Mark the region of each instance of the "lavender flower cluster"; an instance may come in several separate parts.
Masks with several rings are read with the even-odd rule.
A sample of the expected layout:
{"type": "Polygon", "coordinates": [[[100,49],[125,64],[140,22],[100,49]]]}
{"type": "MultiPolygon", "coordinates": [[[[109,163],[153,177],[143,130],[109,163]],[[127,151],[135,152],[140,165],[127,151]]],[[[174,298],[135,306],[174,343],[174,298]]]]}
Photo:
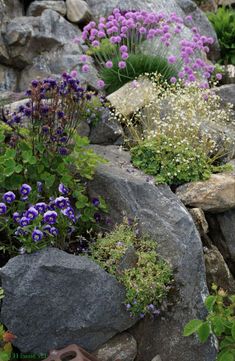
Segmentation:
{"type": "MultiPolygon", "coordinates": [[[[91,48],[102,49],[102,43],[107,40],[111,46],[115,46],[114,56],[118,55],[120,59],[118,67],[125,70],[130,54],[140,52],[140,49],[135,45],[147,40],[158,39],[161,44],[168,48],[172,45],[172,40],[182,32],[185,21],[189,22],[193,19],[190,15],[183,19],[175,13],[168,15],[161,12],[157,13],[142,11],[131,11],[123,12],[118,9],[114,9],[112,14],[106,18],[101,16],[97,25],[93,20],[83,28],[82,39],[91,48]]],[[[214,38],[201,35],[196,27],[191,27],[192,39],[179,41],[180,53],[180,59],[177,59],[173,54],[168,56],[168,60],[169,64],[177,63],[182,64],[182,70],[178,72],[178,77],[183,80],[186,84],[202,78],[201,87],[208,88],[208,81],[215,67],[206,61],[206,55],[209,51],[209,45],[214,43],[214,38]]],[[[113,63],[112,58],[106,58],[107,52],[101,62],[99,55],[100,67],[113,68],[113,63]]],[[[84,64],[82,68],[83,72],[89,72],[89,60],[86,55],[82,55],[81,60],[84,64]]],[[[105,86],[104,82],[100,79],[99,84],[100,88],[105,86]]],[[[74,42],[81,42],[81,38],[77,38],[74,42]]],[[[171,81],[176,82],[177,78],[172,78],[171,81]]],[[[220,78],[221,74],[216,77],[220,78]]]]}
{"type": "MultiPolygon", "coordinates": [[[[4,216],[11,217],[15,226],[16,226],[15,236],[20,238],[31,237],[32,242],[38,242],[51,236],[55,237],[59,236],[59,230],[55,225],[59,223],[59,219],[62,215],[65,219],[67,226],[71,226],[73,224],[80,218],[81,214],[75,214],[75,211],[71,205],[68,195],[69,191],[63,184],[60,184],[58,189],[61,194],[58,198],[51,198],[49,203],[41,202],[30,204],[22,213],[15,212],[10,216],[8,213],[11,204],[14,204],[16,200],[16,194],[11,191],[6,192],[2,197],[3,202],[0,203],[0,216],[4,216]]],[[[27,201],[32,189],[28,184],[23,184],[19,190],[21,197],[21,201],[27,201]]]]}

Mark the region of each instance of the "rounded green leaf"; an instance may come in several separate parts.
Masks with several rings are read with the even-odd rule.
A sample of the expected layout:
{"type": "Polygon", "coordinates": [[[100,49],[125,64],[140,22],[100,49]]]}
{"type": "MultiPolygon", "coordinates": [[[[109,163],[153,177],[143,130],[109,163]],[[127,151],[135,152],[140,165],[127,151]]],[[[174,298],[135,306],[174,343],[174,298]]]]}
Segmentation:
{"type": "Polygon", "coordinates": [[[197,331],[197,333],[201,342],[204,343],[208,338],[210,334],[210,327],[208,322],[204,322],[199,328],[197,331]]]}
{"type": "Polygon", "coordinates": [[[200,327],[203,323],[203,321],[195,319],[190,321],[189,321],[184,328],[184,330],[183,335],[185,336],[189,336],[196,332],[200,327]]]}

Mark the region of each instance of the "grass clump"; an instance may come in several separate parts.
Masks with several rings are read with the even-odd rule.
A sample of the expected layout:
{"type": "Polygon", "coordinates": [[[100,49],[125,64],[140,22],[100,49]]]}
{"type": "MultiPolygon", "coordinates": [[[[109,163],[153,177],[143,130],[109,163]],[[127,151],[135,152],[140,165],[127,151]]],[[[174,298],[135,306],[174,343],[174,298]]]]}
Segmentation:
{"type": "Polygon", "coordinates": [[[100,74],[101,79],[105,82],[106,86],[105,90],[109,94],[117,90],[130,81],[134,80],[143,74],[148,73],[148,74],[157,73],[161,74],[163,80],[171,81],[170,79],[177,76],[177,72],[176,67],[168,63],[166,59],[160,56],[154,56],[142,54],[131,54],[126,62],[126,66],[124,69],[120,69],[118,65],[121,60],[120,56],[113,59],[113,65],[112,69],[106,68],[101,69],[100,74]]]}
{"type": "Polygon", "coordinates": [[[163,260],[159,257],[156,251],[156,242],[146,237],[137,237],[136,232],[134,228],[125,223],[115,227],[113,232],[107,234],[103,237],[98,238],[97,242],[91,246],[91,251],[92,259],[108,272],[115,276],[126,288],[126,308],[133,315],[142,317],[147,314],[151,313],[155,315],[159,314],[159,306],[167,293],[172,276],[170,266],[163,260]],[[136,256],[136,261],[134,265],[121,271],[119,269],[119,265],[129,248],[133,248],[136,256]]]}

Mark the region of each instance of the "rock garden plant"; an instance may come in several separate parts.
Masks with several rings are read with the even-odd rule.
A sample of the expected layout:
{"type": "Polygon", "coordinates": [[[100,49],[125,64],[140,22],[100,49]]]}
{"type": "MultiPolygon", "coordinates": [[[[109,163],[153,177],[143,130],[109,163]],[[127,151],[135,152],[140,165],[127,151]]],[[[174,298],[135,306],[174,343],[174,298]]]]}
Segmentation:
{"type": "Polygon", "coordinates": [[[160,305],[166,296],[169,289],[172,278],[172,274],[170,266],[157,254],[157,243],[145,236],[139,234],[138,229],[125,222],[119,225],[110,233],[108,233],[104,236],[100,236],[95,243],[91,245],[90,250],[92,259],[108,272],[115,276],[126,288],[126,309],[130,312],[131,316],[136,316],[143,317],[149,313],[157,317],[160,313],[160,305]]]}
{"type": "MultiPolygon", "coordinates": [[[[15,336],[10,332],[5,330],[4,326],[0,323],[0,360],[3,361],[10,361],[11,359],[12,347],[11,343],[15,338],[15,336]]],[[[0,286],[0,303],[1,301],[1,300],[4,296],[4,292],[2,288],[0,286]]]]}
{"type": "Polygon", "coordinates": [[[216,336],[219,341],[219,352],[216,360],[221,361],[231,361],[235,360],[235,295],[228,295],[224,290],[220,289],[215,285],[213,285],[214,294],[207,297],[205,301],[205,305],[208,311],[208,315],[205,320],[200,320],[196,319],[192,320],[185,326],[184,331],[184,336],[189,336],[193,334],[197,334],[199,338],[202,343],[206,342],[208,338],[211,334],[216,336]]]}
{"type": "MultiPolygon", "coordinates": [[[[231,139],[226,131],[222,131],[218,138],[217,127],[223,126],[225,130],[228,125],[233,122],[231,116],[231,108],[221,109],[218,97],[209,90],[202,89],[196,85],[191,84],[186,86],[179,82],[173,85],[163,84],[155,82],[155,96],[153,96],[149,104],[139,111],[130,119],[126,119],[127,131],[128,137],[127,142],[131,150],[133,164],[147,173],[155,177],[156,183],[167,183],[171,185],[178,185],[186,182],[202,180],[208,179],[213,172],[218,172],[231,168],[227,165],[223,165],[224,161],[229,155],[231,139]]],[[[157,80],[158,76],[153,78],[157,80]]]]}
{"type": "MultiPolygon", "coordinates": [[[[81,56],[81,60],[84,64],[82,68],[83,72],[89,72],[89,64],[90,60],[89,56],[92,56],[99,69],[100,79],[98,83],[100,89],[104,87],[108,93],[115,91],[128,81],[133,80],[141,74],[158,72],[162,74],[163,78],[169,81],[175,82],[176,78],[183,79],[186,83],[195,81],[200,79],[202,87],[207,87],[209,78],[215,67],[205,60],[207,51],[209,53],[209,45],[213,43],[213,39],[209,37],[199,34],[198,30],[194,27],[190,28],[192,36],[191,40],[183,40],[179,41],[179,46],[180,52],[178,57],[168,52],[173,41],[181,32],[185,22],[188,26],[192,18],[189,16],[183,19],[174,13],[167,15],[161,12],[157,13],[153,13],[145,11],[122,11],[118,9],[114,9],[113,13],[106,18],[102,17],[97,24],[93,20],[83,28],[82,39],[88,47],[87,53],[81,56]],[[145,51],[146,41],[150,47],[152,42],[157,43],[158,47],[154,56],[148,55],[145,51]]],[[[80,38],[76,41],[81,42],[80,38]]]]}

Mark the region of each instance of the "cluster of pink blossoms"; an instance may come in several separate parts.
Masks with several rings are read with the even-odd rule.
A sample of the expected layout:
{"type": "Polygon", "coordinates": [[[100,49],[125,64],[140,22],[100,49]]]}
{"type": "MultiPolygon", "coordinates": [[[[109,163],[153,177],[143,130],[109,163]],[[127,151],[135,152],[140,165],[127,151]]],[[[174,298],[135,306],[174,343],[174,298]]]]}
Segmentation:
{"type": "MultiPolygon", "coordinates": [[[[87,44],[89,48],[99,48],[104,40],[108,41],[115,46],[115,51],[113,55],[121,58],[117,65],[121,69],[125,69],[128,61],[129,55],[141,53],[141,51],[137,45],[146,40],[158,39],[160,44],[170,49],[172,41],[182,32],[185,21],[189,22],[193,19],[188,15],[184,20],[174,13],[167,15],[161,12],[155,13],[144,11],[131,11],[123,12],[119,9],[114,9],[112,14],[106,18],[101,16],[98,24],[92,21],[84,27],[82,34],[82,40],[87,44]]],[[[179,41],[180,55],[178,59],[175,55],[169,55],[167,59],[170,64],[180,64],[181,69],[178,73],[178,78],[182,79],[186,84],[201,79],[201,87],[208,87],[208,81],[215,67],[206,60],[206,55],[209,51],[209,45],[214,42],[213,38],[200,35],[196,27],[192,27],[190,30],[192,34],[191,40],[184,39],[179,41]]],[[[112,58],[108,60],[105,55],[101,58],[97,59],[100,67],[105,67],[111,69],[113,66],[112,58]]],[[[88,56],[84,55],[80,58],[84,64],[82,68],[82,72],[89,72],[88,56]]],[[[106,84],[100,79],[98,84],[101,89],[106,84]]],[[[172,78],[171,81],[176,82],[177,78],[172,78]]]]}

